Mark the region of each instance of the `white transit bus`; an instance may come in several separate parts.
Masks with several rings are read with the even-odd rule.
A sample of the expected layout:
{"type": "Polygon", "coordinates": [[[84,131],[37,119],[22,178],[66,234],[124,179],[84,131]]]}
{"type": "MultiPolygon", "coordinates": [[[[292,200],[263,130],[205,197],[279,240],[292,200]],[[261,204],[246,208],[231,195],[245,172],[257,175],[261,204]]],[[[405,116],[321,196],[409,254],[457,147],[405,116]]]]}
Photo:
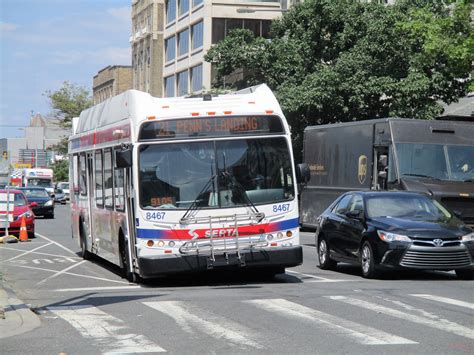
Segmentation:
{"type": "MultiPolygon", "coordinates": [[[[230,94],[216,96],[156,98],[142,92],[130,90],[82,112],[79,118],[73,119],[73,135],[69,138],[72,234],[80,243],[84,259],[93,253],[121,267],[129,281],[169,274],[221,268],[250,268],[273,274],[284,272],[284,268],[302,263],[302,250],[300,244],[296,172],[294,165],[289,127],[278,103],[270,89],[263,84],[230,94]]],[[[298,166],[298,180],[304,179],[309,172],[298,166]]]]}

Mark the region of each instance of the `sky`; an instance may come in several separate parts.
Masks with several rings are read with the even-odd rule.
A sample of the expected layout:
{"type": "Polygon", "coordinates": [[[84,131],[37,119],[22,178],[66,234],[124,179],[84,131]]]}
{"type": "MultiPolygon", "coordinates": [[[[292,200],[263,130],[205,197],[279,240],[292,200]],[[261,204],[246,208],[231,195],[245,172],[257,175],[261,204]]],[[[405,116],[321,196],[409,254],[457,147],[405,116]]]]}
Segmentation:
{"type": "Polygon", "coordinates": [[[129,37],[131,33],[131,0],[0,0],[0,138],[13,137],[24,137],[20,128],[29,125],[32,111],[47,117],[53,112],[48,98],[43,95],[46,91],[57,91],[65,80],[85,87],[92,95],[92,81],[97,72],[109,65],[130,65],[131,61],[129,37]]]}

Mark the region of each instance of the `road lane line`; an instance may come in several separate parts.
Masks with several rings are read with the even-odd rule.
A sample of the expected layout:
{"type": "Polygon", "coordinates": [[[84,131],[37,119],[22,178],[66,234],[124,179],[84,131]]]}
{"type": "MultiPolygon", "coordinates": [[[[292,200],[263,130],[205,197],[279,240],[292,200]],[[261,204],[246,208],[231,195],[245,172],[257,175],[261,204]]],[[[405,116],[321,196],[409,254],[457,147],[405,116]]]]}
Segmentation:
{"type": "Polygon", "coordinates": [[[11,258],[7,260],[4,261],[8,262],[14,260],[28,254],[35,252],[37,250],[52,244],[53,243],[48,243],[44,245],[43,245],[29,251],[25,252],[21,254],[11,258]]]}
{"type": "MultiPolygon", "coordinates": [[[[464,326],[439,317],[432,319],[422,316],[402,312],[398,310],[361,300],[343,296],[329,296],[328,298],[346,303],[351,305],[356,306],[376,312],[412,322],[455,334],[461,336],[474,339],[474,330],[464,326]]],[[[426,312],[420,309],[419,312],[426,312]]]]}
{"type": "MultiPolygon", "coordinates": [[[[83,260],[83,258],[82,257],[74,256],[68,256],[56,254],[47,253],[34,251],[31,251],[32,254],[36,254],[40,255],[49,256],[60,258],[74,259],[83,260]]],[[[5,250],[22,251],[17,249],[5,247],[2,246],[1,250],[5,250]]],[[[4,261],[8,261],[10,260],[6,260],[4,261]]],[[[47,243],[50,244],[52,243],[47,243]]]]}
{"type": "MultiPolygon", "coordinates": [[[[66,272],[63,274],[74,276],[93,279],[98,280],[116,283],[127,284],[129,284],[129,282],[123,281],[113,280],[105,278],[98,277],[87,275],[78,274],[74,273],[66,272]]],[[[15,268],[20,267],[30,269],[55,273],[58,271],[44,268],[27,266],[25,265],[15,264],[15,268]]]]}
{"type": "Polygon", "coordinates": [[[132,329],[127,326],[123,320],[114,317],[91,305],[86,305],[82,306],[47,307],[49,310],[66,321],[74,327],[84,338],[89,339],[104,353],[139,353],[162,352],[167,351],[161,347],[142,335],[131,333],[132,329]]]}
{"type": "Polygon", "coordinates": [[[305,283],[329,283],[346,282],[360,282],[360,280],[356,280],[338,279],[326,279],[322,280],[317,280],[305,281],[305,283]]]}
{"type": "Polygon", "coordinates": [[[332,280],[327,278],[321,277],[319,277],[314,275],[302,273],[296,271],[290,270],[287,269],[286,272],[289,273],[295,274],[303,276],[310,278],[313,278],[321,280],[332,280]]]}
{"type": "Polygon", "coordinates": [[[411,296],[417,297],[430,300],[439,302],[458,306],[463,307],[470,309],[474,309],[474,303],[467,302],[454,299],[437,296],[426,294],[411,294],[411,296]]]}
{"type": "Polygon", "coordinates": [[[130,285],[128,286],[117,286],[91,287],[75,288],[57,289],[53,291],[58,292],[71,292],[90,291],[111,291],[116,290],[133,289],[142,288],[141,286],[137,285],[130,285]]]}
{"type": "Polygon", "coordinates": [[[66,247],[61,244],[46,237],[38,233],[35,233],[35,235],[52,243],[58,246],[64,250],[68,251],[68,252],[77,256],[77,253],[66,247]]]}
{"type": "Polygon", "coordinates": [[[192,309],[187,303],[179,301],[160,301],[158,302],[143,302],[143,304],[165,314],[173,319],[181,329],[189,333],[194,334],[193,327],[216,339],[226,340],[244,349],[250,347],[258,349],[265,349],[262,345],[252,339],[255,333],[254,331],[242,326],[223,317],[207,313],[201,309],[197,310],[192,309]]]}
{"type": "Polygon", "coordinates": [[[307,321],[319,325],[323,325],[334,333],[344,337],[348,337],[357,342],[366,345],[385,345],[416,344],[418,343],[408,339],[384,332],[374,328],[370,327],[335,316],[283,299],[260,299],[256,300],[243,301],[246,303],[251,304],[261,309],[295,319],[307,321]]]}
{"type": "Polygon", "coordinates": [[[62,270],[55,273],[56,274],[51,275],[44,279],[36,283],[36,285],[38,285],[42,284],[51,279],[55,278],[80,265],[86,262],[86,260],[82,260],[76,264],[70,266],[62,270]]]}

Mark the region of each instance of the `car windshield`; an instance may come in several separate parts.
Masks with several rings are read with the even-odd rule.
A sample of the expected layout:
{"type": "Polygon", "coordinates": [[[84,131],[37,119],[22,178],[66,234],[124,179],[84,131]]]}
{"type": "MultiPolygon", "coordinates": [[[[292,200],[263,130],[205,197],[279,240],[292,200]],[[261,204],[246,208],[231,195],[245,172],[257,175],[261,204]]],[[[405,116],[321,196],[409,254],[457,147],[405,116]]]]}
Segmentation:
{"type": "Polygon", "coordinates": [[[462,181],[474,180],[474,146],[458,145],[426,144],[397,143],[396,148],[399,166],[399,171],[401,176],[409,176],[431,178],[443,180],[462,181]]]}
{"type": "Polygon", "coordinates": [[[24,196],[23,194],[19,193],[15,193],[14,196],[14,206],[25,206],[27,205],[27,201],[24,196]]]}
{"type": "Polygon", "coordinates": [[[27,197],[49,197],[49,196],[48,192],[44,189],[29,189],[23,191],[27,197]]]}
{"type": "Polygon", "coordinates": [[[51,181],[50,179],[34,178],[29,178],[28,181],[28,186],[47,187],[51,187],[51,181]]]}
{"type": "Polygon", "coordinates": [[[198,207],[215,208],[247,205],[249,200],[254,204],[269,203],[294,199],[295,194],[290,153],[285,138],[250,139],[225,141],[143,145],[140,148],[139,168],[140,190],[140,204],[144,209],[161,208],[172,208],[187,209],[193,204],[198,207]]]}
{"type": "Polygon", "coordinates": [[[385,217],[392,218],[399,218],[426,221],[440,221],[452,219],[452,215],[440,204],[436,201],[424,196],[412,195],[404,195],[406,196],[399,195],[389,196],[385,195],[377,196],[371,196],[366,198],[367,214],[369,218],[385,217]]]}
{"type": "Polygon", "coordinates": [[[67,183],[61,183],[57,185],[59,186],[58,187],[61,189],[69,189],[69,184],[67,183]]]}

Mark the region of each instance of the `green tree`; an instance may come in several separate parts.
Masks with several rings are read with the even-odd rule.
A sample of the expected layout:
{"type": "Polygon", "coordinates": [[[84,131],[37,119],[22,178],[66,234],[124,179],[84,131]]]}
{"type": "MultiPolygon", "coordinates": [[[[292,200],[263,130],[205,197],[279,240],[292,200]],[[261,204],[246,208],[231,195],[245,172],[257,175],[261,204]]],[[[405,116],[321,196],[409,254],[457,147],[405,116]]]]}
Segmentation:
{"type": "Polygon", "coordinates": [[[64,159],[66,160],[59,160],[54,162],[49,168],[53,169],[54,179],[56,181],[68,181],[69,179],[69,165],[68,160],[64,159]]]}
{"type": "MultiPolygon", "coordinates": [[[[72,128],[72,117],[78,117],[82,111],[92,106],[93,102],[88,90],[76,84],[65,81],[60,89],[56,91],[48,91],[43,94],[50,100],[50,104],[53,110],[52,115],[58,125],[63,128],[68,129],[72,128]]],[[[67,148],[68,150],[67,141],[68,137],[64,137],[53,149],[62,154],[67,154],[67,148]]]]}
{"type": "Polygon", "coordinates": [[[293,8],[272,24],[272,39],[254,38],[250,31],[236,30],[209,50],[204,59],[215,66],[218,80],[221,86],[224,77],[237,70],[243,70],[245,77],[235,85],[241,87],[266,82],[276,94],[292,128],[297,158],[301,150],[302,130],[308,125],[369,119],[392,116],[431,119],[443,111],[438,101],[450,103],[465,95],[469,85],[474,55],[473,27],[470,21],[471,5],[466,1],[458,1],[448,7],[442,0],[401,0],[394,7],[354,0],[307,0],[293,8]]]}

